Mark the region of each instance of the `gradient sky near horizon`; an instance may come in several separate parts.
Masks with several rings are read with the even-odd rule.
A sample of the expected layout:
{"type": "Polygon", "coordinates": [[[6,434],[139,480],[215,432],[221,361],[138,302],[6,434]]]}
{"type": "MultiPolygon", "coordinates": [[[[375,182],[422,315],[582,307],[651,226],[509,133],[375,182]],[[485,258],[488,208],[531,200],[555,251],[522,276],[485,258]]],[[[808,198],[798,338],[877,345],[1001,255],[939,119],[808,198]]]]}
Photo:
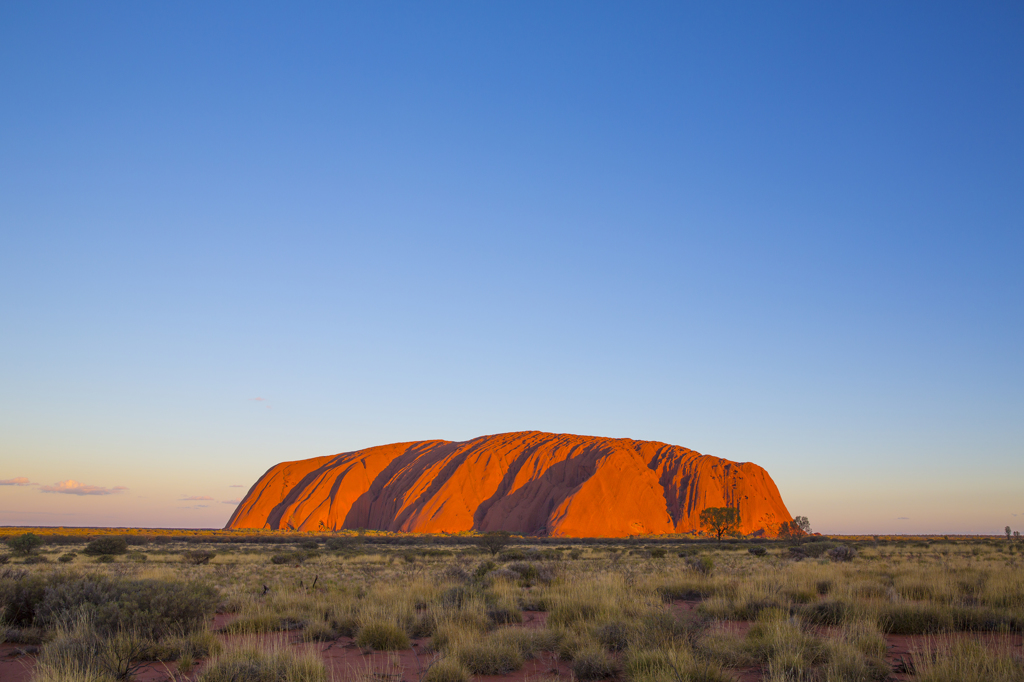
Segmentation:
{"type": "Polygon", "coordinates": [[[0,15],[0,524],[219,527],[258,476],[275,463],[412,439],[450,439],[529,429],[663,441],[767,468],[792,513],[807,515],[817,531],[840,533],[1001,533],[1004,526],[1024,529],[1024,7],[1012,2],[811,3],[403,2],[343,3],[7,3],[0,15]]]}

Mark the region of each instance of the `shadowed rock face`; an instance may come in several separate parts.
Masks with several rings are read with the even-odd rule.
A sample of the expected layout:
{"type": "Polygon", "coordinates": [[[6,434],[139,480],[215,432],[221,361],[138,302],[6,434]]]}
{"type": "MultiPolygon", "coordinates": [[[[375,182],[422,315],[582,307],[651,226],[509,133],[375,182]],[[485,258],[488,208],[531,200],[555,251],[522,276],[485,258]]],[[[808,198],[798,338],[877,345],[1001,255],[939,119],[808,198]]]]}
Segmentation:
{"type": "Polygon", "coordinates": [[[279,464],[267,471],[246,495],[225,527],[230,528],[329,530],[360,528],[407,532],[509,531],[518,534],[582,537],[619,537],[637,534],[685,533],[699,529],[699,512],[708,507],[739,507],[743,533],[776,534],[779,523],[792,520],[769,473],[755,464],[732,462],[664,443],[537,432],[520,432],[485,436],[464,442],[426,441],[385,445],[348,453],[279,464]]]}

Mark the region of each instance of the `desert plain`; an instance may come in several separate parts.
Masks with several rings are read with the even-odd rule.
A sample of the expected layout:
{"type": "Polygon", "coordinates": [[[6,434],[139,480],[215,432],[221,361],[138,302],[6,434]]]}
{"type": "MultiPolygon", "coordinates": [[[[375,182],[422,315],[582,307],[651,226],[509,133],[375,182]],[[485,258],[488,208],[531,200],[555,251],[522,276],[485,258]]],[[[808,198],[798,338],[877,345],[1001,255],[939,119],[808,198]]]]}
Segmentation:
{"type": "Polygon", "coordinates": [[[349,530],[334,532],[4,528],[0,570],[0,677],[4,682],[141,681],[419,682],[620,680],[627,682],[834,680],[1021,680],[1024,621],[1024,545],[1011,536],[794,536],[784,539],[731,537],[718,540],[688,534],[610,538],[531,537],[500,533],[416,534],[349,530]]]}

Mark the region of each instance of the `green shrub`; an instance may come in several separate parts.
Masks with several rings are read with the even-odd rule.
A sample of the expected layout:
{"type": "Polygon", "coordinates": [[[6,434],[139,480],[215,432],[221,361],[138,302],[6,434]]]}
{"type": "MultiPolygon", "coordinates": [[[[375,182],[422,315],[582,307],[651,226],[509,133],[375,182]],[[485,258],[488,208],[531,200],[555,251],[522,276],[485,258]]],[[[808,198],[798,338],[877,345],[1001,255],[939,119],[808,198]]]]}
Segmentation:
{"type": "Polygon", "coordinates": [[[183,561],[192,565],[205,565],[210,563],[211,559],[217,555],[213,552],[209,551],[196,550],[183,553],[182,555],[183,561]]]}
{"type": "Polygon", "coordinates": [[[460,642],[456,648],[455,655],[459,662],[474,675],[502,675],[515,671],[522,667],[524,661],[519,649],[510,642],[490,639],[484,640],[476,640],[469,642],[460,642]]]}
{"type": "Polygon", "coordinates": [[[478,565],[474,571],[474,577],[478,579],[482,578],[491,571],[497,568],[497,564],[493,561],[487,560],[478,565]]]}
{"type": "Polygon", "coordinates": [[[8,539],[7,544],[14,553],[20,555],[27,555],[31,554],[44,544],[43,538],[31,532],[28,532],[8,539]]]}
{"type": "Polygon", "coordinates": [[[589,646],[576,653],[572,665],[573,674],[580,680],[598,680],[610,677],[614,674],[613,660],[603,649],[597,646],[589,646]]]}
{"type": "Polygon", "coordinates": [[[22,600],[23,609],[15,614],[7,614],[10,621],[50,628],[75,617],[87,616],[100,636],[110,636],[119,631],[133,631],[141,636],[156,640],[173,632],[189,632],[205,629],[206,622],[212,614],[219,599],[219,593],[211,587],[200,584],[148,579],[133,580],[96,575],[85,577],[73,577],[52,575],[49,580],[36,582],[26,579],[20,594],[32,595],[31,599],[22,600]]]}
{"type": "Polygon", "coordinates": [[[760,546],[756,546],[754,547],[750,547],[747,551],[752,555],[762,557],[767,554],[767,548],[760,546]]]}
{"type": "Polygon", "coordinates": [[[126,559],[131,562],[139,563],[143,563],[148,561],[148,557],[145,553],[137,551],[132,551],[127,554],[126,559]]]}
{"type": "Polygon", "coordinates": [[[49,563],[50,561],[46,556],[38,555],[30,555],[24,559],[23,563],[28,564],[38,564],[49,563]]]}
{"type": "Polygon", "coordinates": [[[424,682],[470,682],[471,676],[469,671],[457,659],[445,657],[432,664],[428,669],[424,678],[424,682]]]}
{"type": "Polygon", "coordinates": [[[83,553],[91,556],[114,555],[120,555],[128,553],[128,546],[127,541],[123,538],[111,536],[103,536],[92,541],[84,548],[83,553]]]}
{"type": "Polygon", "coordinates": [[[666,550],[662,548],[655,548],[650,551],[651,558],[660,559],[665,558],[666,554],[666,550]]]}
{"type": "Polygon", "coordinates": [[[404,650],[410,648],[409,638],[405,632],[394,623],[378,621],[368,623],[362,626],[356,635],[355,642],[360,648],[382,651],[404,650]]]}
{"type": "Polygon", "coordinates": [[[61,563],[72,563],[77,557],[77,553],[70,552],[61,555],[58,560],[61,563]]]}

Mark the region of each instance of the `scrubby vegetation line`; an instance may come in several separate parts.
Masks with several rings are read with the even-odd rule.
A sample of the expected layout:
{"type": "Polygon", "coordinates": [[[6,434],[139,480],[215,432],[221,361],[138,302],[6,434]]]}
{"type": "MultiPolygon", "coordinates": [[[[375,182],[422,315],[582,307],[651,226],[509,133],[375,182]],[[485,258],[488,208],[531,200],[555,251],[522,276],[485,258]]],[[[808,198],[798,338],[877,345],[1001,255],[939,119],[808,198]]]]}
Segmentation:
{"type": "Polygon", "coordinates": [[[8,645],[31,654],[34,680],[128,680],[138,675],[142,661],[162,661],[179,680],[316,680],[364,678],[443,682],[526,670],[552,671],[581,680],[619,679],[631,682],[681,682],[685,680],[818,680],[955,679],[1024,680],[1020,642],[1024,627],[1024,573],[1021,569],[1021,545],[1013,539],[862,540],[798,537],[789,542],[703,542],[637,539],[552,543],[507,537],[379,543],[358,535],[288,536],[286,542],[132,541],[116,534],[93,537],[75,547],[37,534],[15,542],[0,570],[0,631],[8,645]],[[894,637],[910,637],[914,649],[896,658],[891,651],[894,637]],[[347,661],[344,671],[332,666],[332,656],[347,661]]]}

